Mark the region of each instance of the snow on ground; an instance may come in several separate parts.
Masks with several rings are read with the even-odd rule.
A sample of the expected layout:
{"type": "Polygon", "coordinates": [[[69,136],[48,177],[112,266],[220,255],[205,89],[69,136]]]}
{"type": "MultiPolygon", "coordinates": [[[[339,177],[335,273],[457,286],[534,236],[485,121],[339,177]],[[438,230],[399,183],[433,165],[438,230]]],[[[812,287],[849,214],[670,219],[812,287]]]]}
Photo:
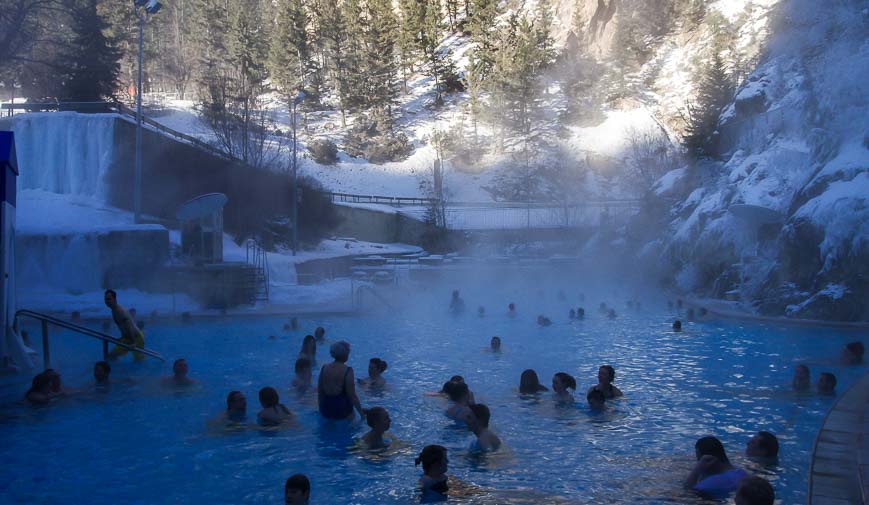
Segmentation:
{"type": "Polygon", "coordinates": [[[73,194],[60,194],[38,189],[25,189],[18,192],[16,219],[17,233],[25,235],[46,234],[58,235],[102,231],[137,229],[163,229],[161,225],[135,225],[132,213],[105,205],[95,198],[73,194]]]}

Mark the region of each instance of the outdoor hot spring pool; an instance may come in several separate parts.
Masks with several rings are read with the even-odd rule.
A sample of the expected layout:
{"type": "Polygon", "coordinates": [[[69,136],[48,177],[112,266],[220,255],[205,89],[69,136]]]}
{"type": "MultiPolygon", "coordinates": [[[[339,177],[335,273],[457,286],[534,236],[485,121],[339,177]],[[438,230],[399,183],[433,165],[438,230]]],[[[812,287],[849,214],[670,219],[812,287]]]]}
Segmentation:
{"type": "MultiPolygon", "coordinates": [[[[134,363],[129,356],[112,366],[113,386],[103,393],[92,386],[91,365],[101,357],[99,342],[52,328],[52,363],[75,394],[38,409],[22,402],[30,377],[3,378],[0,503],[107,504],[282,503],[284,480],[293,473],[305,472],[312,481],[312,504],[414,503],[420,500],[414,486],[422,471],[412,463],[422,446],[435,442],[449,448],[450,475],[480,488],[473,498],[450,498],[457,503],[558,503],[645,503],[692,503],[701,501],[679,486],[693,464],[693,443],[701,435],[714,434],[723,441],[732,460],[770,479],[782,504],[804,503],[810,453],[814,437],[834,398],[792,394],[788,387],[795,363],[808,362],[814,383],[822,370],[836,373],[841,394],[865,369],[839,366],[835,360],[843,344],[860,336],[843,330],[782,327],[734,321],[687,322],[682,333],[670,332],[670,322],[677,316],[660,297],[648,297],[639,311],[615,302],[620,318],[610,322],[587,303],[585,321],[569,321],[567,303],[550,299],[516,300],[520,317],[506,318],[504,304],[489,304],[486,317],[479,318],[471,299],[466,314],[454,317],[432,308],[350,316],[299,317],[299,331],[282,331],[286,317],[229,318],[182,321],[146,321],[147,346],[164,354],[170,361],[134,363]],[[352,343],[350,362],[359,377],[367,375],[367,360],[375,355],[387,361],[387,391],[374,395],[360,389],[363,406],[386,406],[392,418],[392,434],[407,444],[377,455],[357,451],[352,443],[367,427],[319,421],[314,396],[297,401],[287,390],[302,337],[322,324],[329,342],[344,338],[352,343]],[[437,389],[453,374],[463,375],[477,399],[492,409],[492,427],[507,446],[498,453],[482,456],[469,452],[472,435],[443,416],[447,401],[422,394],[437,389]],[[546,392],[536,400],[520,399],[515,391],[524,368],[534,368],[547,386],[555,372],[564,371],[577,377],[576,408],[557,408],[546,392]],[[258,389],[268,385],[278,388],[283,402],[298,415],[298,426],[278,432],[255,427],[258,389]],[[617,384],[627,395],[603,414],[592,414],[584,404],[585,389],[595,383],[599,364],[614,364],[617,384]],[[759,429],[777,433],[781,446],[779,466],[759,470],[741,456],[748,438],[759,429]],[[238,389],[247,395],[250,429],[226,430],[212,421],[224,410],[227,392],[238,389]],[[199,386],[182,390],[164,389],[159,383],[176,357],[185,357],[199,386]],[[493,334],[503,339],[503,352],[497,355],[484,350],[493,334]],[[545,304],[553,326],[541,328],[533,320],[545,304]]],[[[328,344],[318,348],[318,365],[328,360],[328,344]]],[[[441,290],[431,296],[446,305],[450,290],[441,290]]]]}

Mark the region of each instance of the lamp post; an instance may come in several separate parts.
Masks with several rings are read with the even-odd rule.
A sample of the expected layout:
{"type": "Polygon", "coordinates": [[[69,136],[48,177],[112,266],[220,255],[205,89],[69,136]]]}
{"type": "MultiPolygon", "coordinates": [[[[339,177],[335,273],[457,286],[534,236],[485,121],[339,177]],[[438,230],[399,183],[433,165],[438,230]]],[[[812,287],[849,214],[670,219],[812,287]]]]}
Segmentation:
{"type": "Polygon", "coordinates": [[[293,180],[292,187],[293,231],[293,239],[292,244],[293,256],[296,256],[298,245],[298,202],[297,179],[297,145],[296,122],[296,108],[303,100],[305,96],[304,90],[299,92],[292,101],[292,128],[293,132],[292,143],[292,172],[293,180]]]}
{"type": "Polygon", "coordinates": [[[137,224],[141,222],[142,186],[142,166],[141,154],[142,132],[142,64],[143,42],[143,28],[147,14],[156,14],[163,5],[157,0],[133,0],[134,12],[138,20],[138,63],[136,97],[136,136],[134,182],[134,220],[137,224]],[[139,7],[144,8],[144,14],[140,12],[139,7]]]}

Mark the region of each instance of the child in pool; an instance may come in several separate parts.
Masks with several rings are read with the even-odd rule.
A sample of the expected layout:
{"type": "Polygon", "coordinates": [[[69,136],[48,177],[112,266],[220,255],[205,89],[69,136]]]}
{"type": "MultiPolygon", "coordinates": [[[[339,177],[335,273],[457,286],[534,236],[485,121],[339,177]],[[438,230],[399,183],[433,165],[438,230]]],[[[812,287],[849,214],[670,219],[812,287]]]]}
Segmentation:
{"type": "Polygon", "coordinates": [[[463,381],[462,383],[450,382],[445,385],[446,392],[453,403],[445,412],[446,416],[456,421],[461,421],[465,420],[469,412],[470,398],[468,386],[463,381]]]}
{"type": "Polygon", "coordinates": [[[501,441],[494,432],[489,429],[490,411],[486,405],[482,404],[477,404],[469,406],[469,412],[465,419],[469,429],[477,437],[473,448],[485,452],[490,452],[497,451],[501,445],[501,441]]]}
{"type": "Polygon", "coordinates": [[[265,387],[260,390],[259,395],[260,402],[263,408],[257,415],[258,423],[263,426],[276,426],[293,420],[293,414],[287,407],[280,403],[279,396],[276,390],[271,387],[265,387]]]}
{"type": "Polygon", "coordinates": [[[418,484],[424,496],[432,494],[438,495],[446,497],[449,488],[447,475],[448,465],[447,449],[439,445],[426,445],[414,462],[416,466],[422,464],[424,475],[419,479],[418,484]]]}
{"type": "Polygon", "coordinates": [[[557,403],[562,404],[572,404],[576,402],[573,396],[567,389],[571,389],[575,391],[576,387],[576,383],[575,378],[564,372],[558,372],[553,376],[552,385],[553,395],[557,403]]]}
{"type": "Polygon", "coordinates": [[[295,363],[295,376],[290,385],[299,397],[312,390],[312,362],[307,358],[298,358],[295,363]]]}
{"type": "Polygon", "coordinates": [[[362,441],[368,449],[375,449],[389,446],[390,440],[384,438],[385,432],[389,430],[391,423],[388,411],[382,407],[373,407],[367,411],[366,421],[371,430],[362,437],[362,441]]]}
{"type": "Polygon", "coordinates": [[[370,388],[371,389],[382,389],[386,384],[386,380],[382,377],[382,373],[386,371],[389,365],[384,360],[374,357],[369,362],[368,371],[369,377],[364,379],[357,379],[357,383],[361,386],[370,388]]]}
{"type": "Polygon", "coordinates": [[[285,505],[308,505],[310,498],[310,481],[304,474],[295,474],[288,478],[285,484],[285,505]]]}

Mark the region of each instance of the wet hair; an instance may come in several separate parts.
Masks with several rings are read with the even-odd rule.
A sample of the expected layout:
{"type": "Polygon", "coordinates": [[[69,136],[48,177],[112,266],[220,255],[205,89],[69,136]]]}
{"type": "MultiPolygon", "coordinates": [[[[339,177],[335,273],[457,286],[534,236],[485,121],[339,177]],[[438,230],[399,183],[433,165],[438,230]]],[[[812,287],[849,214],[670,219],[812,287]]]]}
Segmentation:
{"type": "Polygon", "coordinates": [[[735,495],[735,502],[747,505],[773,505],[775,501],[775,495],[774,490],[771,484],[763,478],[755,476],[748,476],[742,479],[735,495]]]}
{"type": "Polygon", "coordinates": [[[863,361],[863,357],[865,352],[865,348],[863,342],[856,341],[846,344],[845,348],[848,352],[854,356],[854,363],[859,363],[863,361]]]}
{"type": "Polygon", "coordinates": [[[386,409],[382,407],[376,406],[368,409],[366,417],[366,421],[369,427],[374,428],[375,422],[383,418],[389,414],[386,409]]]}
{"type": "Polygon", "coordinates": [[[472,404],[469,408],[480,425],[485,428],[488,428],[489,424],[490,416],[490,410],[486,405],[482,404],[472,404]]]}
{"type": "Polygon", "coordinates": [[[695,452],[696,450],[698,460],[705,455],[710,455],[715,457],[723,463],[729,463],[724,447],[720,440],[713,436],[707,436],[699,439],[695,444],[695,452]]]}
{"type": "Polygon", "coordinates": [[[104,361],[100,361],[95,363],[95,368],[100,367],[107,375],[111,373],[111,368],[108,362],[104,361]]]}
{"type": "Polygon", "coordinates": [[[515,310],[515,304],[513,303],[509,303],[508,306],[508,310],[511,310],[509,311],[515,310]]]}
{"type": "Polygon", "coordinates": [[[682,323],[681,320],[676,319],[672,324],[672,329],[675,331],[681,331],[682,327],[682,323]]]}
{"type": "Polygon", "coordinates": [[[580,307],[576,309],[576,315],[579,319],[580,318],[584,317],[585,313],[585,312],[584,308],[580,307]]]}
{"type": "Polygon", "coordinates": [[[184,358],[177,358],[173,363],[173,368],[179,364],[183,362],[184,363],[186,363],[186,359],[184,358]]]}
{"type": "Polygon", "coordinates": [[[614,368],[610,365],[603,365],[599,368],[604,369],[606,369],[608,373],[610,381],[614,381],[615,377],[615,372],[614,368]]]}
{"type": "Polygon", "coordinates": [[[460,294],[459,291],[460,290],[453,290],[452,293],[452,297],[454,298],[458,298],[460,294]]]}
{"type": "Polygon", "coordinates": [[[415,465],[422,465],[424,472],[428,472],[432,465],[444,460],[447,456],[447,449],[440,445],[426,445],[415,460],[415,465]]]}
{"type": "Polygon", "coordinates": [[[51,377],[45,372],[43,372],[38,374],[33,377],[31,387],[27,393],[38,392],[51,387],[51,377]]]}
{"type": "Polygon", "coordinates": [[[311,354],[315,354],[317,349],[316,345],[316,341],[313,335],[307,335],[303,338],[301,352],[308,353],[308,351],[312,351],[311,354]]]}
{"type": "Polygon", "coordinates": [[[588,392],[586,398],[589,404],[593,402],[593,401],[601,403],[605,403],[606,397],[603,392],[596,387],[592,387],[588,392]]]}
{"type": "Polygon", "coordinates": [[[314,336],[318,339],[324,336],[325,336],[325,329],[321,326],[320,326],[315,329],[314,336]]]}
{"type": "Polygon", "coordinates": [[[298,490],[304,493],[310,493],[310,482],[307,476],[303,474],[295,474],[288,478],[285,484],[285,493],[290,490],[298,490]]]}
{"type": "Polygon", "coordinates": [[[837,380],[834,374],[827,372],[822,372],[819,376],[818,386],[825,383],[829,385],[829,391],[833,391],[837,384],[837,380]]]}
{"type": "Polygon", "coordinates": [[[111,289],[107,289],[104,294],[106,295],[110,295],[114,298],[117,299],[117,292],[111,289]]]}
{"type": "Polygon", "coordinates": [[[295,363],[294,369],[295,373],[299,373],[306,369],[311,369],[312,365],[311,361],[306,358],[298,358],[295,363]]]}
{"type": "Polygon", "coordinates": [[[259,399],[264,408],[268,408],[276,406],[279,404],[279,396],[277,391],[272,387],[263,387],[259,392],[259,399]]]}
{"type": "Polygon", "coordinates": [[[539,379],[536,373],[533,369],[525,369],[520,376],[520,382],[519,391],[523,394],[531,394],[547,390],[545,387],[540,384],[539,379]]]}
{"type": "Polygon", "coordinates": [[[444,387],[444,389],[451,401],[457,402],[469,396],[469,389],[467,385],[463,382],[448,382],[444,387]]]}
{"type": "Polygon", "coordinates": [[[760,431],[757,435],[759,438],[759,446],[764,453],[764,457],[770,458],[774,458],[778,456],[779,448],[779,443],[775,435],[766,431],[760,431]]]}
{"type": "MultiPolygon", "coordinates": [[[[227,410],[231,410],[231,404],[234,398],[235,398],[243,394],[239,391],[231,391],[228,395],[226,400],[227,406],[227,410]]],[[[262,400],[262,390],[260,393],[260,397],[262,400]]]]}
{"type": "Polygon", "coordinates": [[[565,383],[567,388],[571,389],[576,390],[576,382],[574,377],[564,372],[559,372],[554,375],[557,377],[564,383],[565,383]]]}
{"type": "Polygon", "coordinates": [[[370,363],[375,365],[375,366],[380,373],[382,373],[387,370],[388,366],[387,362],[379,358],[370,358],[370,363]]]}
{"type": "Polygon", "coordinates": [[[332,344],[330,347],[330,354],[336,361],[344,363],[349,359],[350,349],[350,344],[347,342],[342,340],[332,344]]]}

